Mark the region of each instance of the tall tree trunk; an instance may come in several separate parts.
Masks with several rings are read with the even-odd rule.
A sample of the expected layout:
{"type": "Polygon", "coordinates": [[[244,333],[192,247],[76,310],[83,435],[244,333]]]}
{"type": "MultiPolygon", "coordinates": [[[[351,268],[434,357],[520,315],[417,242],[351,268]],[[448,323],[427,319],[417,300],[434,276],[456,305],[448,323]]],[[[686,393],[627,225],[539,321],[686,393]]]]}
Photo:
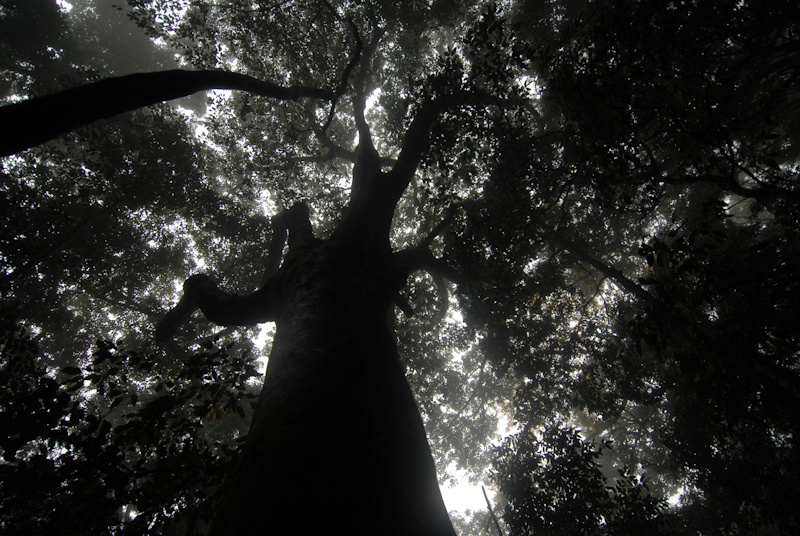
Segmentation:
{"type": "Polygon", "coordinates": [[[376,249],[353,237],[341,234],[326,242],[311,240],[302,247],[291,244],[271,299],[283,305],[276,314],[277,331],[265,381],[243,453],[225,488],[224,497],[210,535],[289,534],[331,534],[455,535],[437,485],[435,468],[419,412],[398,358],[391,322],[393,297],[404,278],[398,272],[388,247],[376,249]]]}
{"type": "Polygon", "coordinates": [[[395,207],[412,178],[427,146],[430,128],[448,104],[426,99],[409,127],[393,169],[384,174],[364,116],[364,84],[360,82],[353,106],[359,135],[350,201],[331,238],[323,242],[314,238],[306,206],[297,204],[276,220],[288,230],[288,250],[278,271],[255,293],[243,296],[229,295],[219,290],[206,276],[191,276],[184,286],[184,297],[158,330],[166,338],[184,316],[198,307],[209,320],[221,325],[242,324],[276,320],[277,330],[262,392],[240,459],[224,487],[223,497],[210,531],[211,536],[226,536],[342,533],[360,535],[455,536],[438,485],[434,463],[418,408],[400,364],[391,323],[394,301],[412,271],[431,268],[433,256],[424,244],[428,255],[392,253],[389,238],[395,207]]]}

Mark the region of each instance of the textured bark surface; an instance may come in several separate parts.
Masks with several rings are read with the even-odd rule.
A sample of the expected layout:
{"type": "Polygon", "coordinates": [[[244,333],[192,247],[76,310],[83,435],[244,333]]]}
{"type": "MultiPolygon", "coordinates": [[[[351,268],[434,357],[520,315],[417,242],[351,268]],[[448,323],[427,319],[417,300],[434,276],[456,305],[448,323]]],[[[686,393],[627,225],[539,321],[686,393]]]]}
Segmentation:
{"type": "Polygon", "coordinates": [[[282,534],[350,534],[455,535],[437,485],[435,469],[420,415],[399,361],[389,317],[399,278],[388,248],[381,251],[342,236],[327,243],[311,240],[299,247],[294,244],[277,276],[277,331],[259,404],[241,457],[225,489],[225,497],[213,525],[211,535],[282,534]]]}

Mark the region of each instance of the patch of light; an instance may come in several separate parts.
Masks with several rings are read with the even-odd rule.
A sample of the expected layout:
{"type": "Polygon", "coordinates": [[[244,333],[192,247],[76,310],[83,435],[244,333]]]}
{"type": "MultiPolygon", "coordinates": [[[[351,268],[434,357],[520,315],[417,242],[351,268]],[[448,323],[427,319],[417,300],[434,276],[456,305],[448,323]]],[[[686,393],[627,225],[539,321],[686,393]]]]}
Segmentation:
{"type": "MultiPolygon", "coordinates": [[[[381,94],[381,88],[377,88],[366,98],[365,105],[364,113],[365,117],[373,108],[377,107],[378,100],[381,94]]],[[[358,133],[357,131],[354,140],[354,146],[358,146],[359,140],[358,133]]],[[[373,140],[374,138],[374,132],[373,134],[373,140]]]]}
{"type": "Polygon", "coordinates": [[[515,422],[507,411],[500,411],[497,416],[498,418],[498,425],[497,427],[498,439],[504,439],[509,436],[520,432],[521,428],[519,423],[515,422]]]}
{"type": "Polygon", "coordinates": [[[272,216],[278,212],[278,208],[269,191],[267,190],[262,190],[259,194],[258,204],[262,210],[265,216],[269,217],[272,216]]]}
{"type": "Polygon", "coordinates": [[[338,187],[344,190],[349,190],[351,186],[351,181],[350,177],[343,175],[338,178],[337,183],[337,187],[338,187]]]}
{"type": "Polygon", "coordinates": [[[451,307],[448,311],[447,317],[446,318],[446,323],[451,324],[463,325],[464,321],[462,313],[458,310],[451,307]]]}
{"type": "Polygon", "coordinates": [[[668,499],[668,503],[670,507],[675,507],[679,505],[683,496],[685,492],[685,488],[681,487],[672,495],[668,499]]]}
{"type": "MultiPolygon", "coordinates": [[[[264,348],[265,345],[274,338],[276,325],[273,321],[267,323],[259,324],[258,329],[258,333],[253,340],[254,345],[259,349],[264,348]]],[[[257,361],[257,371],[261,374],[265,374],[269,358],[265,355],[257,361]]]]}
{"type": "MultiPolygon", "coordinates": [[[[7,96],[2,99],[2,103],[3,105],[7,104],[11,104],[22,101],[28,99],[28,97],[20,95],[15,94],[7,96]]],[[[14,158],[17,162],[21,162],[22,159],[13,155],[11,155],[5,158],[7,162],[9,158],[14,158]]]]}
{"type": "Polygon", "coordinates": [[[520,86],[524,88],[528,96],[533,99],[539,99],[541,96],[542,89],[535,78],[527,75],[523,75],[518,77],[516,81],[520,86]]]}
{"type": "Polygon", "coordinates": [[[65,0],[56,0],[56,3],[60,9],[66,13],[70,13],[74,6],[70,3],[65,0]]]}
{"type": "MultiPolygon", "coordinates": [[[[204,139],[207,137],[209,130],[205,124],[199,122],[194,125],[194,134],[196,138],[200,139],[204,139]]],[[[186,109],[180,108],[178,110],[184,110],[186,109]]],[[[187,112],[192,113],[189,109],[187,112]]]]}
{"type": "Polygon", "coordinates": [[[377,105],[378,100],[382,93],[380,88],[376,88],[366,99],[366,107],[365,112],[367,112],[377,105]]]}
{"type": "MultiPolygon", "coordinates": [[[[441,486],[440,488],[447,511],[457,511],[462,512],[468,510],[476,511],[486,509],[486,503],[480,485],[469,484],[465,477],[454,486],[441,486]]],[[[489,490],[486,494],[490,494],[489,490]]]]}
{"type": "Polygon", "coordinates": [[[52,54],[55,59],[60,59],[61,57],[61,53],[62,51],[53,47],[49,46],[45,49],[52,54]]]}

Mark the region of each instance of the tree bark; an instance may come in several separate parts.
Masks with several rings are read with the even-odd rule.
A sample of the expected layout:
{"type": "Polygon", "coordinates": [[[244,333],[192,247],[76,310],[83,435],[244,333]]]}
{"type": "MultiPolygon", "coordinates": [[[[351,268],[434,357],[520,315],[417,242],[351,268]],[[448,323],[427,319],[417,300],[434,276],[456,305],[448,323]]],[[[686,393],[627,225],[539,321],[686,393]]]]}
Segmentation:
{"type": "Polygon", "coordinates": [[[141,73],[106,79],[47,96],[39,97],[0,107],[0,158],[40,144],[85,125],[142,107],[187,96],[204,90],[215,89],[234,89],[282,100],[296,100],[303,97],[322,99],[333,98],[332,91],[300,86],[285,87],[266,81],[262,81],[243,74],[220,71],[197,71],[171,70],[161,72],[141,73]]]}
{"type": "Polygon", "coordinates": [[[225,487],[223,501],[212,526],[211,535],[322,534],[455,535],[438,488],[436,474],[423,423],[399,360],[390,319],[393,297],[405,279],[389,249],[375,248],[345,233],[324,242],[312,239],[292,245],[290,228],[290,248],[283,265],[272,281],[277,330],[264,384],[242,454],[225,487]]]}

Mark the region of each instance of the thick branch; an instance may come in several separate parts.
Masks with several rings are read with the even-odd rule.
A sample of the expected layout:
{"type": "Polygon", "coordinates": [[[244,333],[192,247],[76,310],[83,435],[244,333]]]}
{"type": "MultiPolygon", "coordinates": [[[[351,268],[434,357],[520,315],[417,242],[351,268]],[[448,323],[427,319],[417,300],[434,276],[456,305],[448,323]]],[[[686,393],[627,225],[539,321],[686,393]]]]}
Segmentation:
{"type": "Polygon", "coordinates": [[[431,129],[441,114],[450,109],[468,105],[485,107],[494,106],[504,109],[509,109],[521,107],[536,117],[540,118],[538,113],[529,101],[522,99],[503,99],[497,98],[488,93],[476,91],[455,91],[453,93],[435,98],[427,98],[419,108],[403,138],[401,149],[396,164],[388,174],[388,187],[395,198],[399,199],[412,179],[421,161],[423,154],[429,145],[429,137],[431,129]]]}
{"type": "Polygon", "coordinates": [[[454,210],[452,206],[448,211],[444,218],[435,226],[421,242],[420,247],[427,248],[432,244],[436,237],[438,237],[445,228],[451,221],[454,215],[454,210]]]}
{"type": "Polygon", "coordinates": [[[499,536],[505,536],[501,528],[497,518],[492,507],[491,503],[485,490],[485,486],[482,486],[482,490],[487,506],[490,516],[494,523],[497,530],[499,536]]]}
{"type": "Polygon", "coordinates": [[[296,226],[295,220],[287,217],[288,211],[284,211],[271,219],[272,237],[268,246],[264,275],[258,291],[244,296],[228,295],[219,290],[207,275],[193,275],[184,283],[184,293],[179,301],[156,325],[155,338],[157,343],[168,343],[181,325],[191,317],[199,307],[210,321],[220,325],[249,325],[269,320],[270,313],[267,309],[267,295],[269,282],[278,270],[281,263],[283,250],[287,240],[287,232],[289,224],[296,226]],[[239,311],[227,312],[241,306],[239,311]],[[235,314],[241,314],[244,318],[237,318],[235,314]]]}
{"type": "Polygon", "coordinates": [[[110,78],[54,94],[27,100],[0,108],[0,124],[4,125],[0,133],[0,156],[6,156],[39,144],[93,122],[146,106],[186,96],[203,90],[216,89],[241,90],[281,100],[296,100],[303,97],[322,99],[330,99],[331,91],[301,86],[284,87],[273,83],[259,80],[243,74],[220,71],[196,71],[170,70],[110,78]]]}
{"type": "Polygon", "coordinates": [[[305,203],[299,202],[294,204],[291,208],[283,213],[283,217],[288,234],[288,244],[290,251],[308,244],[314,241],[313,228],[310,219],[309,208],[305,203]]]}
{"type": "Polygon", "coordinates": [[[215,282],[205,274],[196,274],[187,279],[184,285],[184,293],[179,301],[158,324],[155,331],[156,341],[160,343],[168,342],[179,326],[184,322],[199,308],[208,320],[220,326],[233,326],[252,325],[273,320],[274,313],[271,309],[269,301],[269,287],[265,287],[256,292],[244,295],[229,294],[219,289],[215,282]]]}
{"type": "Polygon", "coordinates": [[[189,278],[184,285],[184,296],[195,302],[206,318],[215,324],[222,326],[252,325],[273,320],[273,315],[268,298],[268,287],[246,295],[229,294],[219,289],[215,282],[205,274],[196,274],[189,278]]]}
{"type": "Polygon", "coordinates": [[[155,341],[160,344],[170,341],[181,325],[189,319],[198,308],[197,303],[184,293],[176,305],[156,324],[155,331],[155,341]]]}
{"type": "Polygon", "coordinates": [[[468,200],[451,204],[446,213],[444,218],[434,227],[422,241],[419,246],[422,248],[429,248],[435,238],[439,236],[444,229],[449,225],[453,218],[457,209],[467,206],[472,206],[480,202],[476,200],[468,200]]]}
{"type": "Polygon", "coordinates": [[[451,281],[458,281],[460,278],[458,272],[449,266],[444,259],[436,258],[429,249],[422,247],[416,247],[399,251],[394,254],[396,262],[406,276],[416,271],[422,270],[427,271],[432,274],[435,273],[451,281]]]}
{"type": "Polygon", "coordinates": [[[428,99],[423,103],[404,135],[399,156],[395,165],[387,175],[387,185],[393,198],[399,199],[412,179],[421,160],[423,152],[428,148],[430,130],[439,116],[446,108],[442,102],[428,99]]]}

